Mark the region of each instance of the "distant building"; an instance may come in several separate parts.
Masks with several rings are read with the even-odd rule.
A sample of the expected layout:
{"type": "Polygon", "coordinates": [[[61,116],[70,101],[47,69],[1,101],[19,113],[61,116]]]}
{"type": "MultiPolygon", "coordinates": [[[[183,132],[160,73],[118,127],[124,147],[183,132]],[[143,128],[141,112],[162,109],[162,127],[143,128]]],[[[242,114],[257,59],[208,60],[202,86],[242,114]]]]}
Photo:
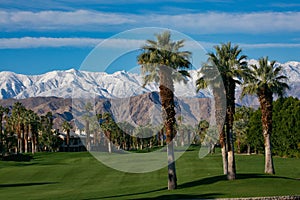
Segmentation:
{"type": "MultiPolygon", "coordinates": [[[[86,136],[84,135],[77,134],[76,132],[72,131],[70,133],[69,150],[69,152],[75,152],[86,151],[86,149],[85,144],[84,146],[86,140],[86,136]]],[[[59,151],[64,152],[68,151],[67,149],[67,145],[66,141],[67,135],[66,133],[60,133],[59,136],[63,141],[62,145],[59,147],[59,151]]]]}

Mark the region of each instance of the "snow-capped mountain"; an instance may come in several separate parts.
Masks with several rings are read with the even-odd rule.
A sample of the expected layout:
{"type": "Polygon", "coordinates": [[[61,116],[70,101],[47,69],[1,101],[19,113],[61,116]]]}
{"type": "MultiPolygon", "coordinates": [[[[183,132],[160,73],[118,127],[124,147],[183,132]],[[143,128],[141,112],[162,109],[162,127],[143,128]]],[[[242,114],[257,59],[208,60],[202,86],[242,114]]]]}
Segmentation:
{"type": "MultiPolygon", "coordinates": [[[[67,98],[80,96],[88,94],[98,96],[104,98],[122,98],[139,95],[153,91],[158,91],[158,85],[154,83],[149,84],[144,88],[142,87],[143,83],[143,79],[139,74],[135,74],[122,71],[116,72],[113,74],[109,74],[102,72],[92,72],[80,71],[73,69],[65,71],[54,71],[39,75],[28,75],[16,74],[12,72],[0,72],[0,87],[1,91],[0,95],[0,99],[6,99],[11,98],[22,99],[30,97],[46,96],[53,96],[67,98]]],[[[300,62],[292,62],[283,63],[283,74],[289,78],[289,82],[291,89],[287,94],[293,96],[300,97],[300,62]]],[[[190,71],[190,77],[187,84],[179,83],[175,83],[175,95],[185,97],[204,97],[209,95],[209,91],[202,91],[196,94],[195,82],[198,76],[196,71],[190,71]]],[[[257,60],[249,60],[249,64],[256,64],[257,60]]]]}
{"type": "MultiPolygon", "coordinates": [[[[0,72],[0,88],[1,90],[0,99],[14,98],[18,99],[22,99],[30,97],[45,96],[43,97],[52,96],[67,98],[82,96],[88,94],[98,96],[104,98],[122,98],[139,95],[153,91],[158,91],[158,85],[154,83],[148,84],[144,89],[143,84],[143,78],[139,75],[122,71],[116,72],[113,74],[109,74],[102,72],[92,72],[80,71],[73,69],[65,71],[54,71],[39,75],[31,75],[29,76],[18,74],[11,72],[0,72]]],[[[196,93],[195,88],[195,82],[197,75],[197,71],[191,71],[191,77],[186,85],[182,83],[175,83],[175,94],[179,96],[183,96],[187,97],[201,95],[205,95],[202,93],[196,93]]]]}

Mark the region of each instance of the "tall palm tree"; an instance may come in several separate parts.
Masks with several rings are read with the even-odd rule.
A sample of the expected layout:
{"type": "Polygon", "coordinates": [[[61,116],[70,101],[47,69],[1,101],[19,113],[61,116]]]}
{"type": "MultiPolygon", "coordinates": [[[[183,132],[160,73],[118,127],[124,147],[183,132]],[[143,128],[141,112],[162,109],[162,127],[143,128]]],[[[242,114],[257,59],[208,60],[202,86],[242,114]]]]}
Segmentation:
{"type": "Polygon", "coordinates": [[[67,133],[66,140],[67,148],[67,152],[71,151],[70,150],[69,146],[70,144],[69,145],[70,141],[70,132],[73,127],[72,127],[71,123],[67,122],[69,121],[64,121],[62,125],[63,130],[67,133]]]}
{"type": "Polygon", "coordinates": [[[22,129],[23,129],[23,117],[24,117],[23,113],[24,113],[26,109],[25,108],[20,102],[15,102],[12,109],[11,121],[13,122],[11,122],[14,128],[12,129],[16,131],[17,137],[18,138],[17,151],[19,153],[23,153],[24,143],[24,133],[22,129]]]}
{"type": "MultiPolygon", "coordinates": [[[[226,145],[224,148],[224,143],[222,149],[226,151],[227,150],[227,159],[228,165],[223,164],[225,174],[227,171],[227,177],[230,181],[236,178],[235,160],[234,151],[232,132],[234,118],[235,108],[235,92],[236,84],[240,84],[240,80],[243,74],[246,70],[247,63],[246,60],[247,57],[244,55],[240,55],[242,51],[237,44],[236,46],[231,46],[231,41],[226,44],[221,44],[221,46],[214,46],[216,53],[208,53],[208,63],[213,66],[217,68],[220,74],[224,86],[226,98],[226,116],[225,120],[226,134],[226,145]]],[[[220,140],[221,146],[223,142],[223,134],[221,130],[220,131],[221,135],[220,140]]],[[[202,81],[202,87],[205,86],[202,81]]],[[[222,153],[223,156],[226,155],[226,153],[222,153]]],[[[223,157],[223,161],[227,161],[223,157]]],[[[201,81],[197,82],[201,83],[201,81]]]]}
{"type": "Polygon", "coordinates": [[[4,107],[0,105],[0,149],[2,154],[4,149],[4,148],[3,144],[4,146],[3,139],[3,132],[2,123],[4,116],[4,115],[9,113],[9,108],[5,107],[4,107]]]}
{"type": "Polygon", "coordinates": [[[23,113],[23,121],[22,121],[24,129],[24,152],[27,153],[28,153],[28,144],[29,130],[29,126],[30,122],[28,110],[25,110],[23,113]]]}
{"type": "Polygon", "coordinates": [[[196,81],[197,92],[201,90],[202,89],[211,88],[214,98],[214,105],[216,122],[217,130],[219,134],[219,142],[221,147],[223,166],[223,173],[227,175],[228,169],[227,151],[226,144],[226,139],[224,127],[224,124],[226,112],[226,101],[224,84],[223,83],[222,78],[219,71],[217,66],[209,59],[208,58],[208,62],[204,64],[200,71],[201,77],[198,79],[196,81]]]}
{"type": "Polygon", "coordinates": [[[248,75],[245,77],[245,81],[242,88],[242,97],[248,94],[256,94],[259,100],[261,108],[262,116],[262,126],[264,139],[265,151],[265,173],[270,174],[275,174],[272,156],[271,147],[271,141],[270,139],[272,131],[272,110],[273,94],[276,94],[282,97],[286,89],[290,88],[289,87],[286,82],[287,78],[286,76],[280,75],[282,68],[282,66],[276,64],[276,61],[269,62],[267,57],[264,58],[260,58],[258,62],[259,66],[255,65],[250,66],[248,75]]]}
{"type": "Polygon", "coordinates": [[[109,113],[104,113],[102,114],[97,114],[97,118],[98,118],[100,122],[100,126],[103,131],[106,138],[108,150],[109,153],[112,153],[112,134],[113,130],[116,126],[116,125],[111,114],[109,113]]]}
{"type": "Polygon", "coordinates": [[[28,136],[31,143],[31,151],[33,155],[36,152],[37,148],[38,129],[40,119],[38,115],[31,110],[28,110],[27,115],[28,121],[28,136]]]}
{"type": "Polygon", "coordinates": [[[172,141],[176,134],[175,127],[176,122],[175,115],[174,90],[174,81],[184,81],[186,76],[190,75],[185,69],[190,68],[191,64],[189,60],[191,56],[191,52],[187,51],[179,51],[184,45],[184,40],[176,41],[171,41],[171,34],[168,30],[164,32],[156,35],[156,41],[152,40],[147,40],[145,45],[142,47],[143,51],[138,57],[138,62],[141,66],[141,72],[144,77],[144,85],[152,81],[159,82],[159,91],[162,107],[162,114],[164,122],[164,126],[166,131],[166,137],[168,161],[168,189],[172,190],[177,188],[177,181],[175,163],[173,145],[172,141]]]}
{"type": "Polygon", "coordinates": [[[179,134],[181,139],[181,146],[184,146],[184,135],[185,137],[183,129],[184,128],[182,123],[183,121],[183,116],[181,115],[177,117],[178,124],[176,125],[178,126],[177,129],[177,134],[179,134]]]}
{"type": "Polygon", "coordinates": [[[85,109],[86,113],[83,117],[85,122],[85,127],[86,137],[87,135],[86,140],[86,145],[87,151],[90,151],[91,146],[90,142],[91,144],[90,137],[90,121],[92,117],[91,113],[90,113],[93,108],[91,102],[89,102],[85,105],[85,109]]]}

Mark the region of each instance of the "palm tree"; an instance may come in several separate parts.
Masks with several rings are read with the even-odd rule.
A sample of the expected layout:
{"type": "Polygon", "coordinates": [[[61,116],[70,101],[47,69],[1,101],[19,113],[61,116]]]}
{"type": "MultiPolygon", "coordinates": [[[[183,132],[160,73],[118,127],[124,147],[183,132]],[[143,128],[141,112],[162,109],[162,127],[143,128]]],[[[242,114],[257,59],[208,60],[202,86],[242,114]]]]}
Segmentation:
{"type": "Polygon", "coordinates": [[[108,150],[109,153],[112,153],[112,134],[113,130],[116,126],[116,124],[113,119],[112,115],[109,113],[105,113],[101,114],[97,114],[97,118],[98,118],[100,122],[100,126],[103,131],[106,138],[108,150]]]}
{"type": "Polygon", "coordinates": [[[19,153],[23,153],[23,151],[24,145],[23,147],[24,141],[24,133],[22,129],[23,129],[23,117],[24,117],[23,113],[24,113],[26,109],[25,108],[20,102],[15,102],[12,109],[11,121],[13,122],[11,122],[13,126],[13,130],[15,130],[17,135],[18,141],[17,148],[17,152],[19,153]]]}
{"type": "MultiPolygon", "coordinates": [[[[215,46],[216,53],[208,53],[208,64],[205,64],[203,72],[207,71],[209,79],[207,80],[213,80],[213,83],[218,86],[213,86],[213,90],[215,99],[216,111],[221,111],[218,109],[223,109],[216,103],[220,103],[221,99],[216,99],[220,97],[220,94],[215,94],[218,92],[223,93],[222,88],[220,85],[220,80],[216,81],[216,75],[214,77],[210,74],[217,70],[220,72],[215,74],[220,74],[221,80],[223,82],[225,91],[226,99],[226,115],[225,120],[226,134],[225,136],[224,131],[219,126],[220,141],[222,148],[223,164],[223,168],[224,172],[229,180],[232,180],[236,178],[235,160],[234,153],[234,149],[232,133],[235,109],[235,92],[236,84],[240,84],[240,80],[246,68],[247,63],[244,59],[248,58],[244,55],[240,55],[242,51],[237,44],[234,48],[229,41],[227,44],[223,44],[220,46],[215,46]],[[226,141],[223,141],[225,137],[226,141]],[[227,159],[225,158],[227,154],[227,159]]],[[[205,79],[200,78],[197,82],[197,88],[201,89],[207,87],[207,83],[205,83],[205,79]]],[[[215,118],[219,118],[219,114],[217,114],[215,118]]]]}
{"type": "Polygon", "coordinates": [[[256,94],[259,100],[262,114],[262,126],[264,139],[265,151],[265,173],[270,174],[275,174],[272,156],[271,147],[271,141],[270,139],[272,131],[272,110],[273,94],[276,94],[282,97],[286,89],[290,88],[289,87],[286,82],[287,78],[286,76],[280,75],[281,69],[282,71],[282,66],[276,64],[276,61],[271,61],[269,64],[268,57],[260,58],[258,62],[259,66],[255,65],[250,66],[248,75],[244,77],[246,78],[242,88],[242,97],[248,94],[256,94]]]}
{"type": "Polygon", "coordinates": [[[184,70],[190,68],[191,64],[189,60],[192,52],[179,50],[184,46],[184,40],[176,41],[171,41],[171,34],[168,30],[164,32],[156,35],[157,41],[147,40],[146,45],[142,46],[143,52],[138,57],[138,62],[141,66],[141,72],[144,77],[144,85],[152,81],[159,82],[159,91],[162,107],[162,115],[166,132],[166,137],[168,161],[168,189],[172,190],[177,188],[177,181],[175,163],[173,145],[172,141],[176,134],[175,128],[176,120],[175,115],[174,90],[174,81],[184,81],[186,76],[190,75],[184,70]]]}
{"type": "Polygon", "coordinates": [[[31,151],[33,155],[37,150],[37,146],[38,130],[39,123],[40,119],[38,115],[31,110],[28,110],[27,114],[28,122],[28,134],[31,144],[31,151]]]}
{"type": "Polygon", "coordinates": [[[184,136],[183,123],[182,125],[183,120],[183,116],[181,114],[180,117],[179,115],[177,119],[178,123],[177,127],[178,131],[177,129],[177,134],[179,134],[181,139],[181,145],[183,148],[184,144],[184,138],[185,134],[184,136]]]}
{"type": "Polygon", "coordinates": [[[87,151],[90,151],[91,147],[90,134],[90,121],[92,117],[91,113],[89,112],[92,110],[92,106],[91,102],[89,102],[85,105],[85,109],[86,113],[83,117],[85,122],[85,131],[87,136],[86,139],[86,145],[87,151]]]}
{"type": "Polygon", "coordinates": [[[0,148],[2,155],[3,153],[4,148],[3,143],[4,145],[3,140],[3,134],[2,123],[4,115],[9,113],[9,108],[5,107],[2,107],[0,104],[0,148]]]}
{"type": "Polygon", "coordinates": [[[69,148],[70,136],[70,132],[73,127],[72,126],[68,121],[64,121],[62,125],[63,130],[66,131],[67,135],[66,140],[67,147],[67,151],[68,153],[70,149],[69,148]]]}

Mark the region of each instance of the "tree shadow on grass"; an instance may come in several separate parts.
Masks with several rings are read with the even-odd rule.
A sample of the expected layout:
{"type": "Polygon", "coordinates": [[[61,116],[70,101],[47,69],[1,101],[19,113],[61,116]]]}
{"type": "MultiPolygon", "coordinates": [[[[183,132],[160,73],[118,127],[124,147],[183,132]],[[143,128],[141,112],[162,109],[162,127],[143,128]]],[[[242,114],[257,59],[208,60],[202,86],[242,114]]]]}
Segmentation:
{"type": "MultiPolygon", "coordinates": [[[[83,199],[86,200],[92,200],[101,199],[114,198],[127,197],[137,195],[145,194],[150,193],[157,192],[165,190],[167,190],[167,187],[165,187],[163,188],[158,189],[147,191],[134,193],[128,194],[124,194],[109,196],[101,197],[97,198],[93,198],[83,199]]],[[[128,199],[130,198],[125,198],[128,199]]]]}
{"type": "MultiPolygon", "coordinates": [[[[135,199],[144,199],[148,200],[163,199],[202,199],[221,198],[223,194],[221,193],[216,193],[198,194],[200,195],[194,194],[165,194],[157,196],[151,197],[134,198],[133,196],[137,195],[148,194],[157,192],[165,190],[167,191],[167,187],[166,187],[158,189],[147,191],[128,194],[113,195],[113,196],[98,197],[85,199],[86,200],[107,199],[112,198],[112,199],[116,198],[135,199]]],[[[227,181],[227,179],[226,175],[218,175],[220,176],[215,176],[203,178],[195,181],[188,182],[178,185],[178,190],[182,189],[199,186],[212,184],[221,181],[227,181]]],[[[244,179],[251,179],[255,178],[264,179],[281,179],[298,180],[292,178],[276,176],[274,175],[260,174],[251,173],[247,174],[237,174],[237,179],[241,180],[244,179]]]]}
{"type": "Polygon", "coordinates": [[[248,179],[255,178],[270,179],[284,179],[291,180],[295,180],[297,179],[286,177],[274,175],[264,174],[248,173],[244,173],[246,174],[237,174],[237,179],[248,179]]]}
{"type": "MultiPolygon", "coordinates": [[[[202,185],[206,185],[215,183],[221,181],[227,181],[227,179],[226,175],[218,175],[220,176],[215,176],[204,178],[197,180],[189,182],[184,183],[179,185],[178,188],[180,189],[193,187],[202,185]]],[[[251,173],[247,174],[237,174],[237,178],[238,180],[249,179],[254,179],[252,178],[258,179],[256,178],[263,179],[281,179],[298,180],[296,179],[295,179],[287,177],[281,177],[281,176],[262,174],[251,173]]]]}
{"type": "Polygon", "coordinates": [[[59,182],[37,182],[33,183],[21,183],[5,184],[0,184],[0,188],[15,187],[20,187],[29,186],[44,185],[52,184],[56,184],[59,182]]]}
{"type": "Polygon", "coordinates": [[[144,198],[146,197],[140,198],[133,198],[136,200],[152,200],[169,199],[211,199],[220,197],[223,195],[220,193],[209,193],[205,194],[194,195],[184,194],[167,194],[154,197],[144,198]]]}
{"type": "Polygon", "coordinates": [[[151,197],[145,197],[139,198],[133,197],[131,196],[147,194],[158,192],[163,190],[167,191],[167,187],[166,187],[158,189],[142,192],[133,193],[129,194],[125,194],[115,195],[111,196],[99,197],[84,199],[85,200],[107,199],[111,198],[112,199],[116,198],[133,199],[140,199],[140,200],[144,199],[148,200],[163,199],[195,199],[195,198],[199,199],[211,198],[215,198],[222,195],[221,193],[212,193],[195,195],[183,194],[167,194],[151,197]]]}
{"type": "Polygon", "coordinates": [[[226,175],[218,175],[220,176],[215,176],[204,178],[197,180],[189,182],[188,182],[178,185],[178,188],[181,189],[193,187],[202,185],[206,185],[215,183],[221,181],[227,180],[226,175]]]}

